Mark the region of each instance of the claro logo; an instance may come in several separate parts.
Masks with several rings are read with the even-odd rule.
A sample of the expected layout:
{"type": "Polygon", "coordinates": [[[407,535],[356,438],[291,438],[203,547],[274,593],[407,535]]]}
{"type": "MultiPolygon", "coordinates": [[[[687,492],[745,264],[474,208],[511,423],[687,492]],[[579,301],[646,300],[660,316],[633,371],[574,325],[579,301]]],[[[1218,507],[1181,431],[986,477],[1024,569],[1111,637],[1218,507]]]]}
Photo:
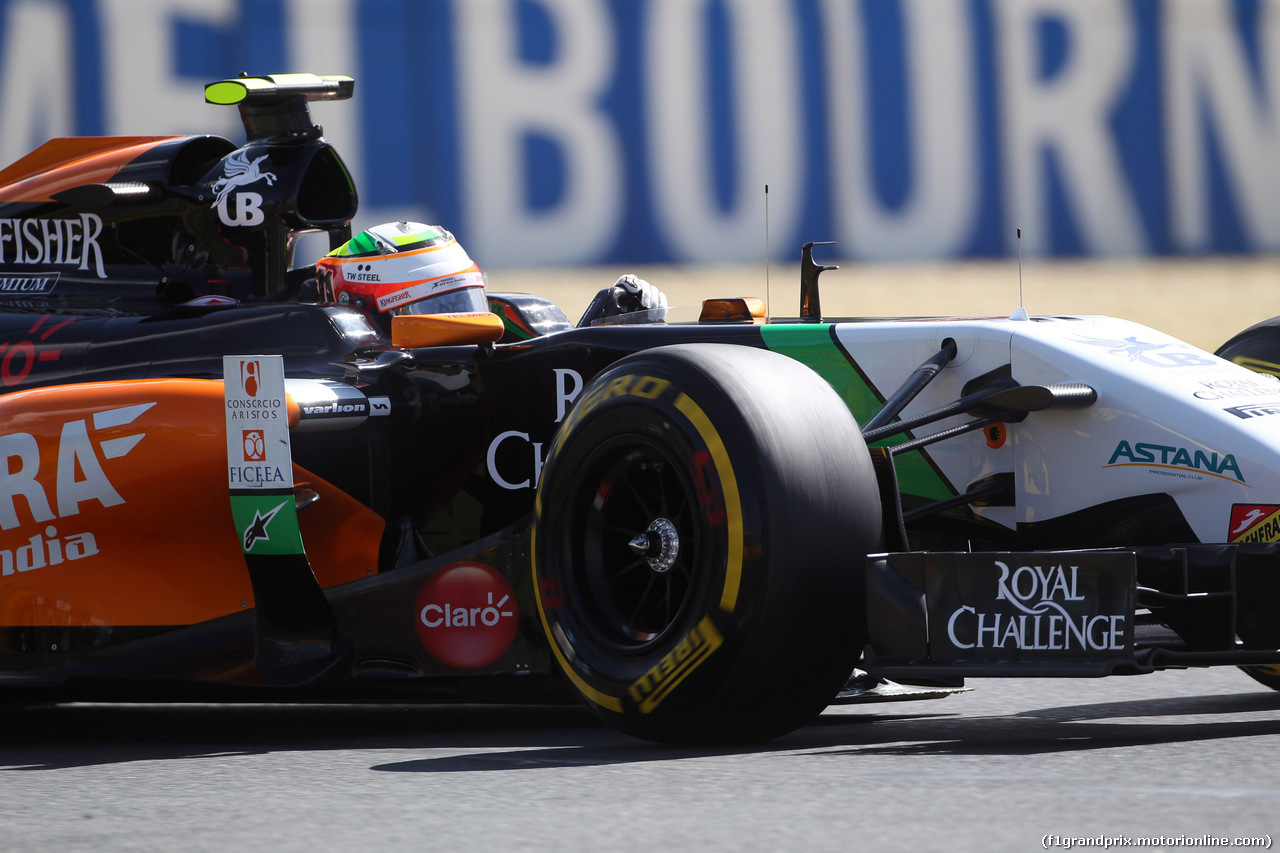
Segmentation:
{"type": "Polygon", "coordinates": [[[486,564],[464,560],[441,569],[425,583],[415,602],[415,627],[424,647],[437,659],[450,666],[464,669],[486,666],[501,657],[515,640],[519,618],[514,589],[502,574],[486,564]]]}
{"type": "Polygon", "coordinates": [[[61,427],[55,459],[42,458],[39,444],[33,434],[16,433],[0,436],[0,462],[6,475],[0,478],[0,531],[14,530],[32,522],[42,526],[20,546],[0,550],[0,573],[5,576],[87,557],[99,552],[92,532],[60,535],[51,522],[78,516],[83,506],[94,502],[105,508],[125,503],[104,472],[101,461],[125,457],[146,436],[142,432],[94,442],[89,434],[127,425],[154,406],[154,402],[95,412],[91,418],[65,422],[61,427]],[[53,487],[50,493],[37,477],[43,472],[47,473],[52,461],[53,487]],[[19,516],[19,507],[25,507],[31,521],[19,516]]]}

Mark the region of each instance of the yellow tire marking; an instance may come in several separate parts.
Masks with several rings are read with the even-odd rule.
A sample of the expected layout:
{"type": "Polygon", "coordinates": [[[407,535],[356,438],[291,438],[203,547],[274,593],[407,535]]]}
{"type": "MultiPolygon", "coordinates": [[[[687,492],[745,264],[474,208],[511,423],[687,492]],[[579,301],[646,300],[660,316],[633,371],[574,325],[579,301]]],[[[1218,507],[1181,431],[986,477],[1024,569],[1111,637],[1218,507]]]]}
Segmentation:
{"type": "MultiPolygon", "coordinates": [[[[740,498],[736,478],[725,447],[712,423],[699,406],[682,392],[675,401],[676,408],[690,421],[707,447],[715,463],[724,494],[728,540],[728,554],[725,583],[719,605],[722,611],[733,612],[740,589],[743,557],[743,523],[740,498]]],[[[575,670],[565,656],[558,638],[551,628],[543,605],[536,560],[536,533],[531,531],[530,551],[534,582],[533,591],[540,620],[552,652],[563,671],[578,690],[587,700],[604,709],[617,713],[624,712],[621,698],[604,693],[587,683],[575,670]]],[[[720,636],[708,618],[704,618],[703,623],[715,640],[685,665],[673,680],[665,684],[659,695],[649,698],[643,711],[648,713],[721,644],[720,636]]],[[[541,487],[535,497],[534,531],[541,513],[541,487]]]]}
{"type": "Polygon", "coordinates": [[[602,708],[617,713],[622,713],[623,706],[620,698],[603,693],[590,685],[579,676],[565,657],[560,647],[559,638],[552,632],[543,606],[536,562],[536,519],[531,535],[530,544],[531,548],[530,556],[534,582],[533,590],[539,617],[550,647],[562,670],[585,698],[602,708]]]}
{"type": "Polygon", "coordinates": [[[733,612],[740,589],[743,557],[743,524],[740,499],[736,478],[726,450],[714,426],[699,406],[682,392],[675,401],[676,408],[685,415],[695,428],[708,448],[715,463],[723,490],[727,520],[728,544],[728,555],[725,584],[719,605],[722,611],[733,612]]]}
{"type": "Polygon", "coordinates": [[[629,692],[641,712],[648,715],[691,673],[723,643],[723,638],[708,615],[667,655],[653,668],[629,688],[629,692]]]}

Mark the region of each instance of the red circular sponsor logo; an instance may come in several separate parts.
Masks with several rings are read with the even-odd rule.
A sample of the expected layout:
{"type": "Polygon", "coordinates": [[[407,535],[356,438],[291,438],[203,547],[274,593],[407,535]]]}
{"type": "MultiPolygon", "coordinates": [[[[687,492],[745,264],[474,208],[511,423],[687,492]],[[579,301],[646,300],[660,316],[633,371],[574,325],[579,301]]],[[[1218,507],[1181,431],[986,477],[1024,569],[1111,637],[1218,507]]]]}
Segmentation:
{"type": "Polygon", "coordinates": [[[514,591],[508,581],[492,567],[476,562],[459,562],[441,569],[425,583],[416,600],[415,627],[424,646],[437,659],[451,666],[462,668],[475,668],[493,663],[509,648],[517,635],[518,615],[514,591]]]}

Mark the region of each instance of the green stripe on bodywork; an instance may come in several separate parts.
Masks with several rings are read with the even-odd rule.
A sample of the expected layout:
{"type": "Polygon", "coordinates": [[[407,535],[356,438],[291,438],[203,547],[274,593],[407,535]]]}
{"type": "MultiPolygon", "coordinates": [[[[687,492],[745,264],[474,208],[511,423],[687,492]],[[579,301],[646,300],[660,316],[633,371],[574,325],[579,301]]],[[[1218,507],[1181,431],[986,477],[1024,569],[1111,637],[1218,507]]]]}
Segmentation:
{"type": "Polygon", "coordinates": [[[865,423],[881,408],[882,402],[833,341],[829,324],[789,324],[765,325],[759,328],[766,344],[769,349],[799,361],[812,369],[836,390],[859,423],[865,423]]]}
{"type": "MultiPolygon", "coordinates": [[[[859,424],[864,424],[881,409],[882,400],[832,339],[831,324],[805,324],[770,324],[759,327],[765,343],[769,349],[799,361],[812,369],[836,390],[859,424]]],[[[946,499],[956,494],[920,450],[893,457],[901,492],[933,500],[946,499]]],[[[904,435],[873,443],[879,445],[892,445],[908,440],[904,435]]]]}

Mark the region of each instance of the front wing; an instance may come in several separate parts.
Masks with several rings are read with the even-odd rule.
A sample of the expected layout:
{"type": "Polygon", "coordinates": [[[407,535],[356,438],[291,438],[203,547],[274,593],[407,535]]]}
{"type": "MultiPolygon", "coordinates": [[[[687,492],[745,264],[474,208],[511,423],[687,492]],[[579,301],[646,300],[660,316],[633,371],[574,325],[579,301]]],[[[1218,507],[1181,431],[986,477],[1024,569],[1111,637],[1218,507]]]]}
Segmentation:
{"type": "Polygon", "coordinates": [[[1034,676],[1096,676],[1140,673],[1177,666],[1280,664],[1280,631],[1275,616],[1280,606],[1280,545],[1252,544],[1038,552],[923,552],[874,555],[867,560],[868,672],[884,678],[1034,676]]]}

